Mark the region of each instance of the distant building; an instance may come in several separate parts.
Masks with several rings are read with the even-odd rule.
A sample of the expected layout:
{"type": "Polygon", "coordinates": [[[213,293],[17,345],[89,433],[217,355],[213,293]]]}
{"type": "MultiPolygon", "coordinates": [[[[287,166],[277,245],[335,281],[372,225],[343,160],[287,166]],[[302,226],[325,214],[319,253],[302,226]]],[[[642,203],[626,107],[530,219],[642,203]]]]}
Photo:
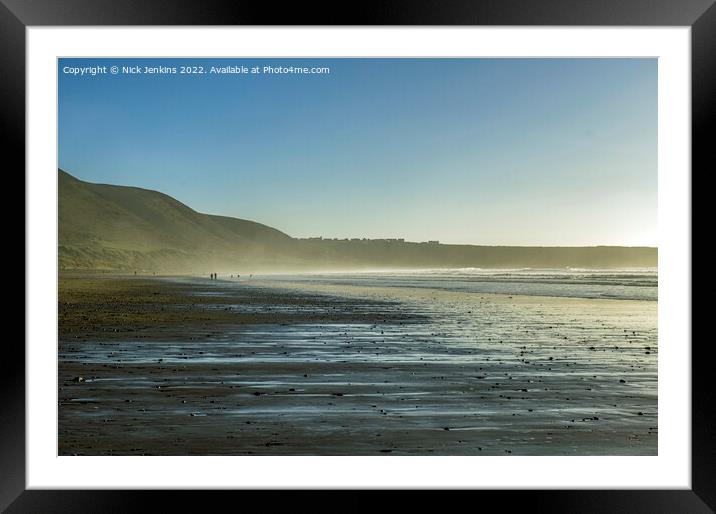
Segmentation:
{"type": "Polygon", "coordinates": [[[437,245],[441,243],[437,240],[430,240],[429,239],[428,244],[433,244],[437,245]]]}
{"type": "MultiPolygon", "coordinates": [[[[342,238],[334,237],[334,238],[318,236],[319,237],[312,237],[298,238],[296,239],[307,241],[339,241],[360,242],[360,241],[376,243],[405,243],[405,238],[385,238],[381,239],[361,238],[342,238]]],[[[439,244],[439,241],[429,241],[429,243],[434,244],[439,244]]]]}

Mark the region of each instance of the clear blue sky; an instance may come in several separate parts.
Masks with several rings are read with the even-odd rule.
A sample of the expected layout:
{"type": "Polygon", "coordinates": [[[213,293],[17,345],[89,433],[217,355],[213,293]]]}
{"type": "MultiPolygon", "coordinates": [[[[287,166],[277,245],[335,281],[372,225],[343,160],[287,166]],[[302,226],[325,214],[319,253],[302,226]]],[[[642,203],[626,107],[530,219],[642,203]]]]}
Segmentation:
{"type": "Polygon", "coordinates": [[[449,243],[527,245],[657,245],[657,63],[656,59],[61,59],[59,63],[59,166],[85,181],[137,186],[165,192],[198,211],[256,220],[298,237],[401,237],[415,241],[434,239],[449,243]],[[273,65],[328,66],[331,74],[138,75],[112,74],[77,76],[63,73],[63,67],[126,65],[175,66],[273,65]]]}

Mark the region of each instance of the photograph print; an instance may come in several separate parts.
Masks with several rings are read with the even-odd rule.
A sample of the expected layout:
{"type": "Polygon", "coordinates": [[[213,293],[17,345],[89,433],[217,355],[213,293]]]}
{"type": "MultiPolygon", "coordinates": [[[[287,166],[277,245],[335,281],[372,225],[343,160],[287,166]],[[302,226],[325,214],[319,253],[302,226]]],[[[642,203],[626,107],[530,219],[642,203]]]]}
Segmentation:
{"type": "Polygon", "coordinates": [[[187,455],[655,456],[658,452],[657,58],[60,58],[58,65],[58,302],[57,455],[187,455]]]}

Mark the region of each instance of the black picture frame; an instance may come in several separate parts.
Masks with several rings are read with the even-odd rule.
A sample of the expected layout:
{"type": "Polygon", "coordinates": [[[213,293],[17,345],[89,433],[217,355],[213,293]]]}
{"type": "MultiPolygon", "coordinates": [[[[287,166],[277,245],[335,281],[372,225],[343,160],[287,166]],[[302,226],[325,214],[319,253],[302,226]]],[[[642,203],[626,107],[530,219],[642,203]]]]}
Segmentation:
{"type": "MultiPolygon", "coordinates": [[[[14,163],[5,173],[17,176],[25,167],[25,29],[32,26],[133,25],[464,25],[631,26],[691,26],[692,118],[692,176],[708,174],[714,166],[711,149],[716,117],[716,0],[504,0],[500,1],[448,0],[433,3],[426,0],[365,0],[358,4],[322,3],[287,3],[279,7],[271,2],[206,0],[200,1],[181,0],[0,0],[0,101],[2,116],[0,127],[5,148],[3,163],[14,163]]],[[[714,398],[708,339],[692,345],[692,490],[619,490],[479,491],[480,496],[536,511],[563,512],[713,512],[716,508],[716,460],[714,398]]],[[[25,351],[15,340],[6,340],[3,349],[0,394],[0,508],[12,512],[90,512],[146,510],[152,500],[161,500],[162,510],[206,508],[208,492],[168,491],[129,491],[25,490],[25,351]]],[[[250,494],[227,491],[211,495],[250,494]]]]}

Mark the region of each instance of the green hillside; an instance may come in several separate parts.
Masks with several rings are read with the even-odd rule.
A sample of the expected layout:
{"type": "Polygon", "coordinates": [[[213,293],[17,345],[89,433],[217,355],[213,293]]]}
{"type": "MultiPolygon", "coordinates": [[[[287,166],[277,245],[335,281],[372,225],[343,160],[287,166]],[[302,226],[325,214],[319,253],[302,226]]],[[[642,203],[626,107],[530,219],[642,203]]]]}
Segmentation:
{"type": "Polygon", "coordinates": [[[657,249],[642,247],[514,247],[435,244],[385,240],[307,240],[295,239],[275,229],[252,221],[200,213],[162,193],[134,187],[87,183],[59,169],[59,269],[171,272],[247,272],[395,268],[446,268],[469,267],[498,268],[531,267],[535,268],[582,267],[657,267],[657,249]]]}
{"type": "Polygon", "coordinates": [[[77,179],[59,169],[58,189],[59,219],[59,256],[61,268],[153,269],[158,270],[214,267],[229,259],[240,263],[282,254],[293,241],[289,236],[273,228],[251,221],[199,213],[165,194],[140,188],[88,183],[77,179]]]}

